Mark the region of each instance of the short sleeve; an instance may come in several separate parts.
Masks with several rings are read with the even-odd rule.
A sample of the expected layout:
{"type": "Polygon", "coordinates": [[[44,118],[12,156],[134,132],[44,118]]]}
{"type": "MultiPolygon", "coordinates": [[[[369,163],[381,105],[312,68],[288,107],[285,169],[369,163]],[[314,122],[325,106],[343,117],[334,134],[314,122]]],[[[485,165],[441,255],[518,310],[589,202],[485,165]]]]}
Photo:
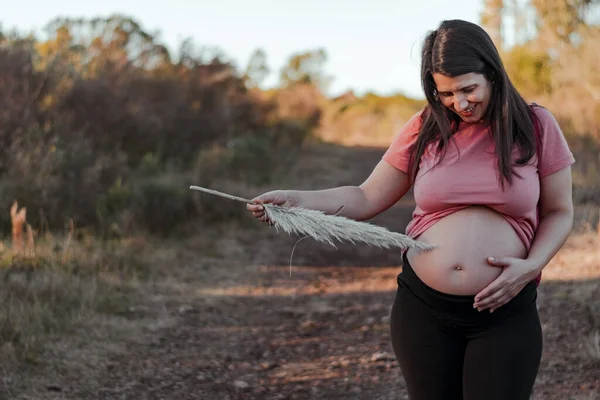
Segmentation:
{"type": "Polygon", "coordinates": [[[422,111],[420,111],[412,116],[402,128],[395,136],[392,142],[382,157],[382,159],[401,171],[408,173],[410,168],[409,164],[410,158],[410,151],[417,138],[421,123],[421,117],[422,111]]]}
{"type": "Polygon", "coordinates": [[[562,131],[552,113],[548,110],[542,107],[534,107],[535,113],[539,120],[541,149],[539,155],[538,171],[540,178],[547,176],[573,164],[575,160],[562,131]]]}

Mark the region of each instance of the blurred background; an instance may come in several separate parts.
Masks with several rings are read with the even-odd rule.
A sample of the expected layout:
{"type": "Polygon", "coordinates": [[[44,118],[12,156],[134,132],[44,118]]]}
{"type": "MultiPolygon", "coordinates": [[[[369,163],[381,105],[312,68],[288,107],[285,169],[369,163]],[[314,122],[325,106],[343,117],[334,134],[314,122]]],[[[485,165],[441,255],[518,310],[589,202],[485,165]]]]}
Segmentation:
{"type": "MultiPolygon", "coordinates": [[[[317,140],[352,145],[385,146],[408,118],[423,105],[419,74],[421,39],[444,18],[459,18],[482,24],[497,43],[511,77],[526,99],[542,104],[554,111],[577,156],[575,197],[582,201],[600,201],[595,184],[600,181],[597,153],[600,119],[599,29],[600,11],[594,1],[496,1],[468,0],[459,7],[440,0],[413,7],[380,0],[369,3],[307,2],[296,8],[286,2],[189,2],[181,0],[164,7],[136,1],[87,4],[70,1],[48,4],[23,2],[3,7],[0,63],[2,114],[0,124],[2,186],[0,204],[9,207],[16,198],[29,208],[28,222],[40,227],[40,212],[50,226],[61,226],[71,217],[77,226],[103,230],[125,229],[125,220],[139,228],[165,232],[199,212],[190,203],[185,183],[214,184],[211,179],[231,179],[251,183],[268,183],[296,158],[305,140],[317,140]],[[152,207],[163,207],[158,214],[152,207]]],[[[9,213],[0,216],[0,227],[9,228],[9,213]]]]}
{"type": "MultiPolygon", "coordinates": [[[[556,115],[577,161],[573,168],[575,211],[574,235],[585,243],[574,254],[592,265],[575,278],[585,278],[590,285],[573,302],[580,305],[598,294],[596,259],[591,256],[600,240],[600,2],[593,0],[465,0],[459,3],[435,0],[413,3],[381,1],[198,1],[172,0],[167,3],[107,0],[96,4],[71,0],[15,2],[0,0],[0,189],[1,278],[0,345],[5,358],[5,376],[19,376],[22,366],[32,378],[46,375],[31,367],[48,361],[44,353],[49,335],[61,338],[76,326],[86,326],[99,315],[132,320],[140,304],[149,304],[149,293],[162,293],[179,306],[201,307],[185,289],[186,282],[212,290],[253,277],[260,265],[287,265],[294,240],[280,237],[249,218],[242,204],[190,191],[189,185],[199,185],[249,198],[275,188],[321,188],[359,183],[366,177],[402,125],[425,104],[419,77],[421,41],[445,19],[462,19],[481,24],[494,39],[513,82],[526,99],[544,105],[556,115]],[[245,266],[245,275],[232,275],[231,264],[245,266]]],[[[295,265],[399,265],[400,257],[351,246],[332,251],[318,247],[294,258],[295,265]]],[[[404,204],[375,222],[402,232],[414,207],[409,197],[404,204]]],[[[600,335],[592,312],[588,356],[591,363],[600,358],[600,335]]],[[[20,393],[16,381],[3,382],[7,399],[20,393]]],[[[249,378],[238,383],[228,397],[252,387],[249,378]]],[[[598,389],[598,381],[591,378],[586,394],[598,389]]]]}

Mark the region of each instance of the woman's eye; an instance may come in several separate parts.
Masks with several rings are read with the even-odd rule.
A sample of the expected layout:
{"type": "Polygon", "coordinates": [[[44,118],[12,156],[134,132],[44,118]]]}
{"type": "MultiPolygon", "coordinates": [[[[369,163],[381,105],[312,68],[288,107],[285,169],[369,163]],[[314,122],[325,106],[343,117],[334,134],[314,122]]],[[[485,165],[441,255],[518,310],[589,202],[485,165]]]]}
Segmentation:
{"type": "Polygon", "coordinates": [[[473,89],[471,88],[470,89],[466,89],[465,88],[464,93],[469,93],[473,92],[473,89]]]}

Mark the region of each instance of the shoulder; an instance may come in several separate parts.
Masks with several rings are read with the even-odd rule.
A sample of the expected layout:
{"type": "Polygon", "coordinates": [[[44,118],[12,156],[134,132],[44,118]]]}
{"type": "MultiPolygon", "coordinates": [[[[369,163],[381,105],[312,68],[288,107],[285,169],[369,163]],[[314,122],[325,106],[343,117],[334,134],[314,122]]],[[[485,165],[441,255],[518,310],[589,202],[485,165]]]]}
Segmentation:
{"type": "Polygon", "coordinates": [[[575,161],[574,157],[570,149],[567,141],[553,113],[545,107],[533,103],[532,108],[537,125],[540,137],[539,142],[541,146],[541,150],[539,153],[540,160],[538,165],[540,176],[543,177],[571,164],[575,161]]]}
{"type": "Polygon", "coordinates": [[[535,103],[531,103],[530,106],[536,120],[543,126],[553,126],[558,128],[558,123],[556,118],[552,112],[547,108],[542,105],[535,103]]]}
{"type": "Polygon", "coordinates": [[[401,128],[394,136],[393,140],[384,154],[383,159],[395,167],[407,173],[409,169],[410,156],[413,146],[418,136],[422,122],[422,117],[425,107],[412,115],[407,122],[403,124],[401,128]]]}
{"type": "Polygon", "coordinates": [[[533,114],[533,121],[536,132],[539,138],[543,143],[547,141],[559,140],[561,141],[565,140],[563,132],[555,115],[547,108],[536,103],[532,103],[530,106],[533,114]]]}

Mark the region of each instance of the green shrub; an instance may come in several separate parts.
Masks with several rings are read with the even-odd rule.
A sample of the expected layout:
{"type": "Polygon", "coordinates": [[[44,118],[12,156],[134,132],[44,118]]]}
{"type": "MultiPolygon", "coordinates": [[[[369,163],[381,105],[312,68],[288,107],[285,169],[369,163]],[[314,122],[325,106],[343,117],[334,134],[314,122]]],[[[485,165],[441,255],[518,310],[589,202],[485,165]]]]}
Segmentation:
{"type": "Polygon", "coordinates": [[[191,197],[189,188],[176,183],[163,182],[155,180],[140,183],[135,189],[133,208],[132,212],[137,223],[140,227],[146,229],[149,233],[166,236],[182,223],[188,219],[195,211],[194,203],[191,197]]]}

